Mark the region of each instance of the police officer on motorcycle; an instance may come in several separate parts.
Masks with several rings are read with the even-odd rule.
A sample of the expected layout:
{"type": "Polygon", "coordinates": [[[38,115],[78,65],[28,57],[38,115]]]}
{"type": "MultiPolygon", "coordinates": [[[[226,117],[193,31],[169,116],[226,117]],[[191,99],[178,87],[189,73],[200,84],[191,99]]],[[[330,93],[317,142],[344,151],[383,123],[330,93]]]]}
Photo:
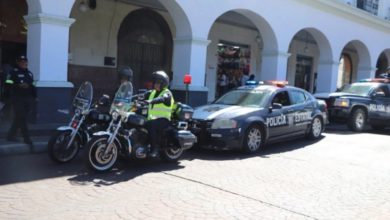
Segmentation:
{"type": "Polygon", "coordinates": [[[146,127],[148,131],[151,142],[151,148],[152,150],[150,156],[153,157],[157,157],[159,153],[162,134],[164,129],[168,127],[171,120],[172,111],[174,106],[174,99],[172,93],[168,88],[169,84],[169,78],[167,74],[163,71],[157,71],[152,73],[153,83],[153,90],[148,91],[144,98],[149,105],[146,127]]]}

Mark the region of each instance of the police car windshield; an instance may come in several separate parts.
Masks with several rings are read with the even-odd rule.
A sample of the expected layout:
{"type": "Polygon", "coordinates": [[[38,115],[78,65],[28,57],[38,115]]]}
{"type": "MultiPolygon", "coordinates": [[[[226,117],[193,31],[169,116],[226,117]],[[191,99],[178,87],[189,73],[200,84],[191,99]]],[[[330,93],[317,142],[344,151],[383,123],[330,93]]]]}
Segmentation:
{"type": "Polygon", "coordinates": [[[239,90],[234,90],[227,93],[218,99],[213,103],[217,104],[230,105],[235,105],[249,107],[264,107],[266,102],[265,101],[271,92],[267,90],[243,90],[237,89],[239,90]]]}
{"type": "Polygon", "coordinates": [[[363,96],[368,96],[369,93],[372,87],[372,84],[364,83],[354,83],[349,85],[348,85],[343,88],[340,92],[346,93],[363,96]]]}

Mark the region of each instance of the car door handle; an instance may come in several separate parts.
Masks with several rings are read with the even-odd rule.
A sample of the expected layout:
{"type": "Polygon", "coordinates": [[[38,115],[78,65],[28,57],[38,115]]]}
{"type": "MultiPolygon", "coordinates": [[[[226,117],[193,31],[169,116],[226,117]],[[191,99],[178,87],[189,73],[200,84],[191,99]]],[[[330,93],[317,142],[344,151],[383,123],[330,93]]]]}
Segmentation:
{"type": "Polygon", "coordinates": [[[287,113],[291,113],[295,111],[293,109],[289,109],[288,111],[287,109],[287,113]]]}

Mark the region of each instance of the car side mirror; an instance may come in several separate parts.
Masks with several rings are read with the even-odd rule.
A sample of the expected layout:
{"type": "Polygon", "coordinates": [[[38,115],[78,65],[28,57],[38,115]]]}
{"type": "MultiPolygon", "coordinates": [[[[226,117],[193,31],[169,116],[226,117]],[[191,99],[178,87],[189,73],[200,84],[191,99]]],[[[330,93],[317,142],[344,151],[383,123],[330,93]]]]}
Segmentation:
{"type": "Polygon", "coordinates": [[[372,95],[375,97],[385,97],[385,93],[382,91],[378,91],[380,92],[376,92],[372,95]]]}
{"type": "Polygon", "coordinates": [[[272,103],[272,104],[269,108],[269,112],[273,112],[271,111],[277,109],[282,109],[283,105],[282,107],[282,104],[278,103],[272,103]]]}

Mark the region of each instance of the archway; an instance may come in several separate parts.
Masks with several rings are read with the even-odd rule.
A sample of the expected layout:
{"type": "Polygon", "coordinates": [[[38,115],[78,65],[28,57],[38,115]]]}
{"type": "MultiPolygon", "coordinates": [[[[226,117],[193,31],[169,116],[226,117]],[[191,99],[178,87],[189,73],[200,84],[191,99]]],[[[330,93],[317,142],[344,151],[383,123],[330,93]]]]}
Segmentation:
{"type": "Polygon", "coordinates": [[[306,90],[313,93],[317,91],[319,77],[326,78],[325,74],[329,74],[321,70],[320,66],[329,63],[332,59],[332,52],[329,41],[323,33],[314,28],[306,28],[297,32],[294,36],[289,46],[289,54],[291,54],[288,60],[287,77],[289,84],[306,90]]]}
{"type": "Polygon", "coordinates": [[[385,72],[386,72],[386,70],[390,65],[390,49],[387,49],[383,51],[378,58],[377,62],[376,67],[377,68],[375,76],[377,77],[381,74],[385,72]]]}
{"type": "Polygon", "coordinates": [[[158,70],[164,70],[169,74],[171,73],[172,53],[172,36],[167,23],[161,15],[149,9],[141,9],[132,12],[124,19],[120,27],[118,35],[118,68],[125,66],[129,66],[133,69],[134,73],[133,81],[135,88],[144,88],[151,79],[152,72],[158,70]]]}
{"type": "Polygon", "coordinates": [[[218,17],[210,28],[208,38],[211,42],[208,47],[207,55],[206,84],[209,90],[208,99],[210,101],[219,96],[218,75],[224,73],[228,79],[228,87],[233,88],[245,84],[245,80],[248,76],[253,74],[256,80],[262,79],[262,66],[265,62],[262,58],[263,51],[274,51],[277,47],[276,38],[271,27],[264,18],[252,11],[245,9],[236,9],[224,13],[218,17]]]}
{"type": "MultiPolygon", "coordinates": [[[[367,47],[362,42],[358,40],[348,42],[345,47],[344,47],[340,56],[340,65],[342,65],[342,60],[345,56],[349,57],[351,64],[351,69],[350,73],[343,71],[339,72],[339,74],[344,74],[341,76],[337,78],[350,79],[345,81],[348,83],[352,83],[360,79],[367,78],[371,76],[372,67],[369,52],[367,47]]],[[[339,70],[340,69],[344,68],[339,66],[339,70]]]]}

